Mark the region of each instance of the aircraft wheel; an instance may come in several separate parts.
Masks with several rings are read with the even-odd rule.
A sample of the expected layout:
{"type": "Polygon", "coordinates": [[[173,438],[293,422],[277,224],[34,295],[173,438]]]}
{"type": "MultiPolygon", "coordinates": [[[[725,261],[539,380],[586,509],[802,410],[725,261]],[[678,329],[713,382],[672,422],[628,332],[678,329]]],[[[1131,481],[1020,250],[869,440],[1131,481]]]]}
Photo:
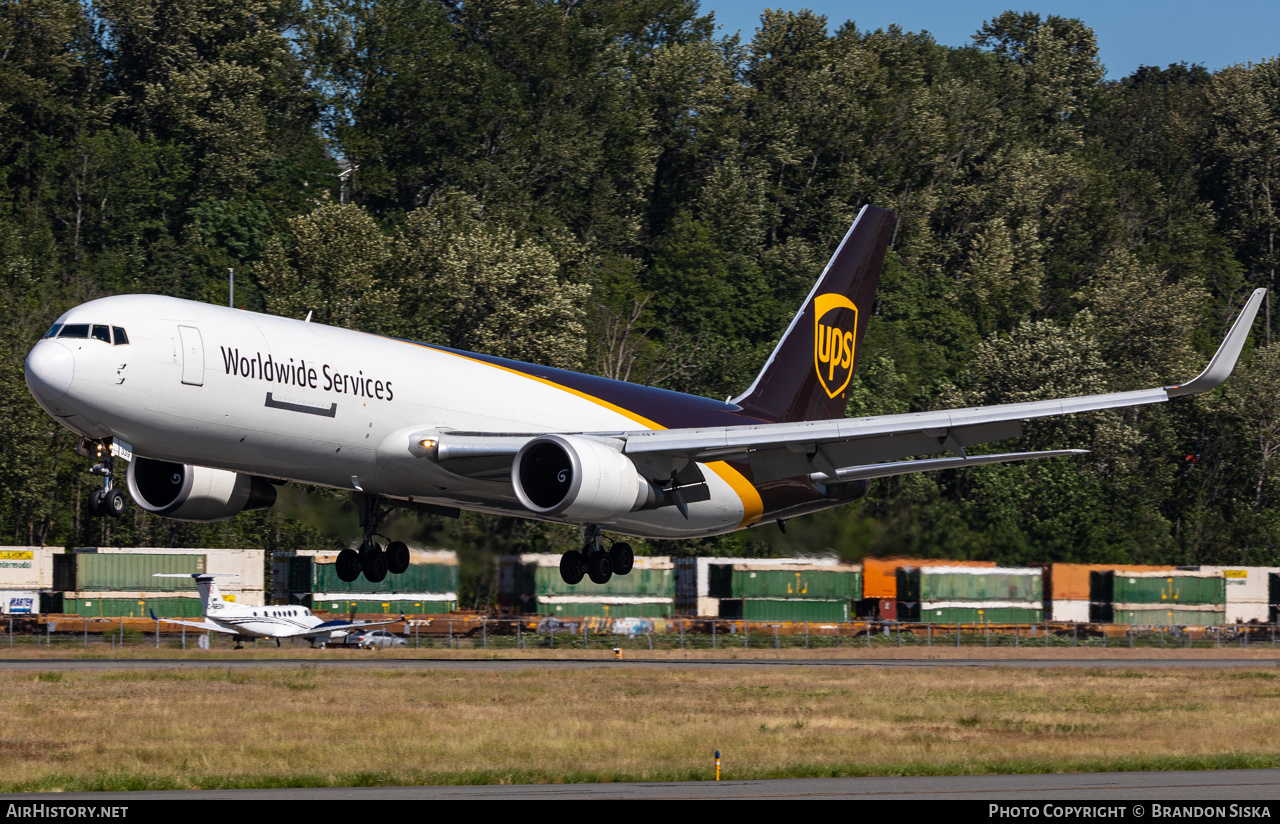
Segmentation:
{"type": "Polygon", "coordinates": [[[88,508],[90,516],[95,517],[100,517],[104,514],[102,503],[103,491],[99,489],[92,490],[88,497],[88,508]]]}
{"type": "Polygon", "coordinates": [[[634,554],[630,545],[624,542],[613,543],[608,553],[613,573],[619,575],[627,575],[632,570],[634,562],[634,554]]]}
{"type": "Polygon", "coordinates": [[[356,581],[360,575],[360,555],[354,550],[347,548],[340,552],[335,563],[336,573],[341,581],[349,583],[356,581]]]}
{"type": "Polygon", "coordinates": [[[370,583],[378,583],[385,579],[388,568],[386,555],[376,542],[371,541],[361,549],[360,558],[364,576],[370,583]]]}
{"type": "Polygon", "coordinates": [[[560,572],[562,579],[566,584],[573,585],[579,584],[584,576],[584,567],[582,554],[574,549],[563,554],[560,561],[560,572]]]}
{"type": "Polygon", "coordinates": [[[122,516],[126,507],[126,500],[122,491],[118,489],[114,489],[102,496],[101,503],[101,507],[104,512],[112,517],[117,518],[122,516]]]}
{"type": "Polygon", "coordinates": [[[396,575],[404,573],[410,565],[410,553],[406,543],[395,541],[387,545],[386,552],[387,569],[389,573],[396,575]]]}
{"type": "Polygon", "coordinates": [[[605,584],[612,578],[612,565],[607,552],[597,551],[588,556],[587,560],[588,574],[592,582],[596,584],[605,584]]]}

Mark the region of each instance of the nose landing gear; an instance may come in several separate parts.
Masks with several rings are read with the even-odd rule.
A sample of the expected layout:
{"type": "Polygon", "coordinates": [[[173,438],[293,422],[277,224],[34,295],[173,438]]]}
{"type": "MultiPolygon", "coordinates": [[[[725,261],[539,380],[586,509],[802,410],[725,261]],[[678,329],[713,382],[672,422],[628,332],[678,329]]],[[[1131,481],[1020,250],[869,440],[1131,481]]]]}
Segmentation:
{"type": "Polygon", "coordinates": [[[634,563],[634,554],[630,545],[624,542],[614,542],[607,551],[601,545],[602,538],[599,526],[589,524],[586,528],[587,542],[582,551],[572,550],[563,554],[560,563],[560,571],[562,579],[566,584],[573,585],[579,584],[584,576],[590,577],[592,582],[598,584],[607,584],[614,574],[625,575],[632,570],[634,563]]]}

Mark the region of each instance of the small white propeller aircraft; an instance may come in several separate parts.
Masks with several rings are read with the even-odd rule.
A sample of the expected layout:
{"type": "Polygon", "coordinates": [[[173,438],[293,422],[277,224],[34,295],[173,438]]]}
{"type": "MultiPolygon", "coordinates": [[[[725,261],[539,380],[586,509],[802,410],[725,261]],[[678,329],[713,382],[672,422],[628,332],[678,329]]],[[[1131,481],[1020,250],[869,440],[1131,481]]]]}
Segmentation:
{"type": "Polygon", "coordinates": [[[302,637],[311,641],[313,645],[331,643],[334,634],[342,635],[348,632],[405,621],[403,614],[397,620],[360,623],[339,620],[323,621],[307,608],[300,606],[248,606],[225,600],[217,586],[215,577],[236,577],[226,574],[155,573],[153,577],[195,578],[205,617],[204,622],[197,622],[158,618],[152,609],[149,616],[154,620],[237,636],[237,649],[243,640],[259,637],[275,639],[278,647],[282,638],[302,637]]]}

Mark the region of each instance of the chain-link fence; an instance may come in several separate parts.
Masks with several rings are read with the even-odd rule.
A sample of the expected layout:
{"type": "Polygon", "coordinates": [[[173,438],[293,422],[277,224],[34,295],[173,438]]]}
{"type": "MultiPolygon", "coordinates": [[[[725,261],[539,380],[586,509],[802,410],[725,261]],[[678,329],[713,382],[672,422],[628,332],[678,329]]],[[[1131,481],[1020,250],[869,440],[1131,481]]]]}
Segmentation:
{"type": "Polygon", "coordinates": [[[458,619],[405,620],[372,633],[356,631],[313,639],[300,637],[278,639],[243,637],[172,624],[134,619],[12,620],[0,625],[0,649],[92,650],[96,652],[146,648],[174,650],[198,649],[344,647],[407,649],[559,650],[631,650],[635,651],[809,649],[885,650],[912,647],[945,647],[1181,649],[1277,647],[1277,625],[1233,625],[1213,627],[1131,626],[1089,624],[912,624],[888,622],[753,622],[701,619],[623,619],[487,618],[470,616],[458,619]]]}

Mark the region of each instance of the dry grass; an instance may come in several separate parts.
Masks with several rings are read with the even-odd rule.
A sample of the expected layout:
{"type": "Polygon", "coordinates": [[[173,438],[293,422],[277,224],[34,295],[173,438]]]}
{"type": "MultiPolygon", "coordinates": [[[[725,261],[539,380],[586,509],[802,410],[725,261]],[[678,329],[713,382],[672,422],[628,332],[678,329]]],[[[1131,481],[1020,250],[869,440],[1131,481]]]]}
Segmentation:
{"type": "Polygon", "coordinates": [[[283,670],[13,671],[0,704],[0,791],[203,787],[704,779],[712,776],[714,749],[723,751],[726,778],[832,775],[954,773],[1279,766],[1280,674],[1264,669],[909,669],[778,668],[662,670],[627,668],[569,671],[532,668],[516,672],[347,670],[309,667],[283,670]]]}

